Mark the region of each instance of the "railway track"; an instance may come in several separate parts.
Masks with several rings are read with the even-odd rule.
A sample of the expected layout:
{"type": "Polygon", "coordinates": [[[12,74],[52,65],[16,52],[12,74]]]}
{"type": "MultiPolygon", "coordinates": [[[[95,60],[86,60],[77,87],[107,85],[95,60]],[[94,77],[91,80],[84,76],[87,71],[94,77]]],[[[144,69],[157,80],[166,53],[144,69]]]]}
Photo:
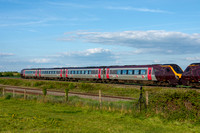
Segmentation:
{"type": "MultiPolygon", "coordinates": [[[[153,85],[142,85],[144,87],[153,88],[157,87],[155,88],[161,88],[159,87],[166,88],[176,89],[179,88],[186,89],[189,88],[187,89],[199,90],[200,88],[194,88],[186,86],[184,87],[179,87],[165,86],[161,86],[157,85],[159,86],[153,85]]],[[[134,87],[132,86],[139,88],[140,88],[141,85],[140,84],[119,84],[121,83],[117,84],[107,83],[102,83],[90,82],[88,83],[102,84],[113,85],[125,87],[134,87]]],[[[64,82],[74,82],[72,81],[68,81],[54,80],[46,80],[32,79],[26,79],[20,78],[6,77],[0,77],[0,78],[7,79],[18,79],[27,80],[42,81],[49,81],[64,82]]]]}
{"type": "MultiPolygon", "coordinates": [[[[42,89],[31,88],[25,87],[14,86],[4,85],[0,85],[1,89],[2,87],[4,88],[6,92],[24,94],[24,91],[26,91],[26,94],[39,95],[43,95],[42,89]]],[[[105,95],[101,95],[101,99],[104,101],[127,101],[136,100],[136,98],[127,97],[113,96],[105,95]]],[[[73,92],[69,92],[68,96],[78,96],[82,98],[85,98],[97,100],[99,99],[99,95],[95,94],[87,93],[73,92]]],[[[65,92],[63,91],[51,90],[47,90],[47,95],[60,96],[65,96],[65,92]]]]}

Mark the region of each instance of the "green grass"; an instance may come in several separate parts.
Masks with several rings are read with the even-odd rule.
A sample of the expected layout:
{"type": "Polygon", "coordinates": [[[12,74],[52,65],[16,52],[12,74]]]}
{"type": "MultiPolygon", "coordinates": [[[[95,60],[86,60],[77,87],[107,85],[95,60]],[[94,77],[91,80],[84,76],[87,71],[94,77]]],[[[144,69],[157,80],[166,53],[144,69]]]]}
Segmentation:
{"type": "Polygon", "coordinates": [[[77,92],[81,92],[98,94],[99,90],[101,89],[103,94],[106,95],[124,96],[133,97],[139,97],[139,88],[137,87],[131,86],[133,87],[127,86],[118,85],[112,84],[106,84],[90,83],[72,82],[68,82],[62,81],[64,82],[52,81],[42,81],[32,80],[14,79],[6,79],[0,78],[0,84],[17,86],[32,87],[38,88],[43,89],[41,88],[56,90],[63,90],[63,91],[71,86],[73,86],[69,91],[77,92]]]}
{"type": "Polygon", "coordinates": [[[59,104],[45,103],[34,101],[30,101],[18,100],[14,99],[6,100],[0,97],[0,132],[71,132],[92,132],[110,132],[115,133],[120,132],[129,133],[127,132],[142,133],[154,133],[158,132],[165,133],[174,132],[178,133],[189,132],[200,132],[200,128],[198,124],[193,124],[189,122],[181,122],[173,121],[169,122],[163,120],[158,117],[149,117],[147,116],[135,117],[132,115],[126,115],[119,113],[97,111],[86,108],[74,107],[64,104],[59,104]]]}
{"type": "MultiPolygon", "coordinates": [[[[149,104],[147,112],[142,114],[134,113],[135,117],[145,116],[146,115],[151,117],[154,116],[158,116],[158,117],[169,121],[173,120],[184,121],[191,121],[196,123],[200,123],[200,94],[198,90],[194,90],[178,88],[177,89],[157,87],[144,87],[144,91],[148,91],[149,95],[149,104]]],[[[103,94],[111,95],[124,96],[139,98],[139,94],[140,92],[139,87],[131,86],[114,85],[108,84],[81,83],[60,82],[54,81],[41,81],[33,80],[11,79],[0,79],[0,84],[11,85],[31,87],[34,87],[42,89],[46,89],[65,90],[66,88],[70,91],[77,92],[81,92],[94,93],[98,94],[100,88],[103,94]]],[[[96,101],[86,100],[78,98],[69,98],[69,99],[73,106],[77,103],[84,106],[88,106],[97,107],[99,103],[96,101]]],[[[120,110],[122,104],[118,103],[113,103],[103,102],[103,106],[107,107],[111,106],[115,108],[115,110],[120,110]]],[[[134,112],[134,108],[139,107],[136,105],[137,100],[130,103],[123,104],[128,111],[132,106],[132,112],[134,112]]],[[[0,87],[0,93],[2,91],[0,87]]],[[[59,100],[54,100],[57,101],[59,100]]]]}

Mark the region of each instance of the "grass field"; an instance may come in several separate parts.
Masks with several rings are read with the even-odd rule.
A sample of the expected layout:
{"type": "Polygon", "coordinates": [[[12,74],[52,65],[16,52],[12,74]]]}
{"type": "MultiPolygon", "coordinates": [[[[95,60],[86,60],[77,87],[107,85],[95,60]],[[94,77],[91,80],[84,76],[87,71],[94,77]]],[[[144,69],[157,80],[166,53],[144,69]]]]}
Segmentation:
{"type": "Polygon", "coordinates": [[[110,112],[95,110],[88,109],[87,107],[75,107],[64,104],[43,103],[41,102],[31,100],[23,101],[25,100],[14,99],[6,100],[0,97],[0,132],[71,132],[92,132],[110,132],[114,133],[118,132],[122,132],[129,133],[127,132],[142,133],[154,133],[159,132],[163,133],[174,132],[178,133],[195,132],[200,132],[200,128],[199,124],[192,124],[191,122],[165,121],[165,120],[155,116],[153,117],[144,116],[136,117],[130,114],[123,114],[115,112],[110,112]]]}

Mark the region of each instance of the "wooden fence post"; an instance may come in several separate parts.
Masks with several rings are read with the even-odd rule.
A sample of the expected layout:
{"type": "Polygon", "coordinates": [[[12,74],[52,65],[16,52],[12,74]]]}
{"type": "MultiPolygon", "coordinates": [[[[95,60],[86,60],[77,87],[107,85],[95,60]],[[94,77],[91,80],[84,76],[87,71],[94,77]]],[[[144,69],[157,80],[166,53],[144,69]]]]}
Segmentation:
{"type": "Polygon", "coordinates": [[[26,96],[27,91],[28,90],[24,89],[24,97],[25,101],[27,97],[27,94],[26,96]]]}
{"type": "Polygon", "coordinates": [[[100,109],[102,108],[102,99],[101,94],[101,90],[99,90],[99,97],[100,109]]]}
{"type": "Polygon", "coordinates": [[[3,86],[3,98],[5,95],[5,88],[3,86]]]}
{"type": "Polygon", "coordinates": [[[47,89],[45,87],[43,90],[43,102],[47,102],[46,101],[47,89]]]}
{"type": "Polygon", "coordinates": [[[65,90],[65,102],[69,101],[68,100],[68,95],[69,89],[67,87],[65,90]]]}
{"type": "Polygon", "coordinates": [[[122,104],[121,110],[121,114],[122,114],[124,109],[124,105],[122,104]]]}
{"type": "Polygon", "coordinates": [[[146,104],[148,107],[148,100],[149,102],[148,95],[148,91],[144,92],[146,93],[146,104]]]}
{"type": "Polygon", "coordinates": [[[15,96],[15,89],[13,87],[13,99],[15,96]]]}

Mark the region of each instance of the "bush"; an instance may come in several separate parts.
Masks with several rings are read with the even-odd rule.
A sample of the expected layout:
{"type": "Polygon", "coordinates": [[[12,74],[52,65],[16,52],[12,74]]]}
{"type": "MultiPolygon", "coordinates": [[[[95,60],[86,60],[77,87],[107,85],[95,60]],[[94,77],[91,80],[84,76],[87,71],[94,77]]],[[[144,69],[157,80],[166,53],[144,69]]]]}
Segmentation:
{"type": "Polygon", "coordinates": [[[182,91],[169,92],[161,93],[155,93],[154,92],[153,97],[150,98],[150,107],[149,105],[150,110],[155,112],[155,113],[159,114],[163,117],[172,120],[194,120],[192,121],[198,120],[198,119],[200,115],[199,109],[200,111],[200,93],[194,90],[185,91],[185,93],[182,89],[182,91]]]}
{"type": "Polygon", "coordinates": [[[74,84],[72,83],[70,83],[68,87],[69,90],[71,90],[75,88],[74,84]]]}
{"type": "Polygon", "coordinates": [[[11,95],[9,94],[10,95],[6,95],[5,98],[7,100],[11,99],[11,95]]]}
{"type": "Polygon", "coordinates": [[[6,77],[10,77],[14,76],[13,72],[4,72],[4,76],[6,77]]]}

